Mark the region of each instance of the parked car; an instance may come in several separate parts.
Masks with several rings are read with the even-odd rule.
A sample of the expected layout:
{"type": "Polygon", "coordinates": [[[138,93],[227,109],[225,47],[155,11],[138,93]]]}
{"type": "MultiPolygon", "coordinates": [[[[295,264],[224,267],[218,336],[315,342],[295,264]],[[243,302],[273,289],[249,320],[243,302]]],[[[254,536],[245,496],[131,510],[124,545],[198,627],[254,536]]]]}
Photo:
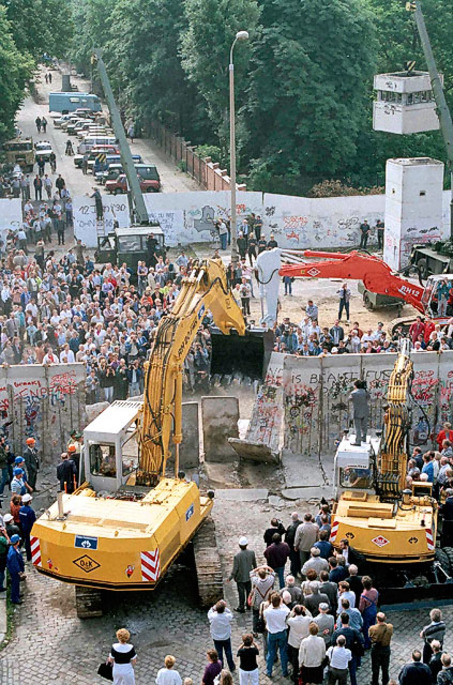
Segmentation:
{"type": "MultiPolygon", "coordinates": [[[[88,163],[90,166],[90,161],[96,159],[96,156],[102,154],[106,154],[106,156],[113,155],[119,155],[119,147],[112,145],[101,145],[97,146],[94,146],[90,152],[88,158],[88,163]]],[[[74,165],[79,168],[81,168],[84,156],[83,154],[78,154],[74,156],[74,165]]]]}
{"type": "Polygon", "coordinates": [[[53,150],[50,141],[40,141],[35,144],[35,159],[37,163],[39,159],[44,159],[45,162],[49,162],[50,156],[53,150]]]}
{"type": "MultiPolygon", "coordinates": [[[[157,169],[154,165],[147,165],[134,165],[137,171],[137,175],[140,181],[140,190],[145,193],[158,192],[161,190],[161,185],[160,178],[157,169]]],[[[118,178],[110,181],[106,181],[105,186],[107,191],[112,194],[119,194],[127,192],[127,180],[125,174],[120,174],[118,178]]]]}

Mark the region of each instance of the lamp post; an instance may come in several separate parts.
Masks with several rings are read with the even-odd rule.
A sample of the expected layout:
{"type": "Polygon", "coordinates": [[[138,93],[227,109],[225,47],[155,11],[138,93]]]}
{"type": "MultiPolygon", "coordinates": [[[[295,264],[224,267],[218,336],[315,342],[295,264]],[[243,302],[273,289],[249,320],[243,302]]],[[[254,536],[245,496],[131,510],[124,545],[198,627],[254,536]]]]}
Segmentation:
{"type": "Polygon", "coordinates": [[[230,110],[230,183],[231,199],[230,222],[231,246],[231,261],[236,264],[239,258],[237,244],[237,225],[236,202],[236,151],[235,128],[235,106],[234,83],[234,72],[233,53],[237,40],[247,40],[250,34],[246,31],[238,31],[230,48],[229,75],[229,88],[230,110]]]}

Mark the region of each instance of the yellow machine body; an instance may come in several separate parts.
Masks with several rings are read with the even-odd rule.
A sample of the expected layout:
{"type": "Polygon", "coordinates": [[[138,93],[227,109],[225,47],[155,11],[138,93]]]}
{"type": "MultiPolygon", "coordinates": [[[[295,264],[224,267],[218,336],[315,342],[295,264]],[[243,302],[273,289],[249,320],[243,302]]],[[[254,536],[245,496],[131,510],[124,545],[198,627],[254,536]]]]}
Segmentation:
{"type": "Polygon", "coordinates": [[[147,590],[154,589],[172,562],[191,539],[212,508],[213,500],[200,496],[198,488],[194,482],[165,478],[140,501],[129,501],[97,497],[92,489],[80,489],[77,494],[63,496],[64,517],[59,521],[58,504],[54,504],[36,523],[33,529],[33,562],[39,571],[58,580],[95,588],[115,590],[147,590]]]}
{"type": "Polygon", "coordinates": [[[407,505],[398,503],[382,502],[377,495],[358,491],[344,491],[333,510],[331,540],[332,544],[337,545],[341,539],[347,539],[352,547],[369,561],[391,564],[406,564],[416,562],[430,561],[434,559],[437,524],[437,509],[433,508],[430,497],[411,497],[407,505]]]}
{"type": "Polygon", "coordinates": [[[347,539],[350,545],[368,561],[386,564],[408,564],[432,561],[435,556],[438,507],[432,496],[432,485],[426,482],[414,482],[411,489],[406,489],[407,436],[410,425],[408,398],[413,369],[407,350],[404,346],[395,363],[389,382],[383,436],[368,439],[360,445],[356,445],[355,436],[345,437],[340,443],[335,456],[335,475],[336,491],[330,540],[337,548],[341,539],[347,539]]]}

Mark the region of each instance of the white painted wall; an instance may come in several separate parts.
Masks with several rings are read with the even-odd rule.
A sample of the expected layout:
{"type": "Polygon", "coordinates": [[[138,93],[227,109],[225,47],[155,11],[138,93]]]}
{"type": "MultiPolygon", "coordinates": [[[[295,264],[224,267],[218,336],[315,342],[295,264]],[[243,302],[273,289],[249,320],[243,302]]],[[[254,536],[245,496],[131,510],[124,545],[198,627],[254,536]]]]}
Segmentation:
{"type": "MultiPolygon", "coordinates": [[[[239,192],[237,198],[238,220],[252,212],[262,217],[266,239],[273,232],[280,248],[357,248],[360,241],[359,226],[366,218],[373,228],[377,219],[383,219],[385,214],[385,195],[326,198],[308,198],[253,192],[239,192]]],[[[151,218],[159,220],[166,234],[166,244],[172,246],[211,241],[213,234],[213,222],[216,218],[229,216],[230,196],[229,191],[197,191],[188,193],[148,194],[144,198],[151,218]]],[[[92,247],[96,246],[96,226],[94,201],[87,196],[74,197],[74,219],[76,236],[81,238],[86,245],[92,247]]],[[[121,228],[130,225],[127,197],[123,195],[107,196],[103,197],[106,220],[105,231],[112,230],[114,218],[118,219],[121,228]]],[[[450,193],[445,191],[442,200],[442,222],[448,235],[450,193]]],[[[377,243],[377,238],[373,230],[368,244],[377,243]]]]}
{"type": "Polygon", "coordinates": [[[0,201],[0,233],[2,240],[4,240],[4,236],[9,229],[17,230],[22,224],[22,202],[20,198],[11,199],[3,198],[0,201]]]}
{"type": "Polygon", "coordinates": [[[95,201],[87,195],[74,197],[73,204],[74,228],[74,233],[76,238],[81,240],[88,247],[97,247],[97,237],[105,235],[113,230],[114,221],[118,220],[120,227],[127,227],[130,223],[128,199],[126,195],[103,195],[104,221],[98,224],[96,221],[95,201]]]}

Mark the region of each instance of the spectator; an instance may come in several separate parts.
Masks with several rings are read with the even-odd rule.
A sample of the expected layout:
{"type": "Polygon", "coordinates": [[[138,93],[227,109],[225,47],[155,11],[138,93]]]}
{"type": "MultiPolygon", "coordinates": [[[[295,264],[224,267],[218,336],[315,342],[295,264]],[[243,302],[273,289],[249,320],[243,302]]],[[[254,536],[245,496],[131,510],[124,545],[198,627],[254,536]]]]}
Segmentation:
{"type": "Polygon", "coordinates": [[[360,599],[359,609],[362,615],[363,621],[363,631],[365,642],[365,648],[369,649],[371,645],[369,634],[369,629],[376,621],[378,596],[380,595],[377,590],[373,587],[372,580],[369,576],[364,576],[362,581],[364,589],[360,599]]]}
{"type": "Polygon", "coordinates": [[[289,662],[292,666],[292,678],[294,683],[298,684],[299,663],[299,653],[302,640],[309,636],[309,627],[313,620],[311,613],[302,605],[296,604],[291,611],[286,620],[289,629],[288,638],[288,656],[289,662]]]}
{"type": "Polygon", "coordinates": [[[339,565],[337,557],[330,557],[328,560],[330,571],[329,576],[329,580],[338,584],[338,583],[346,578],[348,574],[344,566],[339,565]]]}
{"type": "Polygon", "coordinates": [[[202,679],[202,685],[213,685],[216,678],[222,670],[222,663],[219,659],[216,650],[211,649],[206,652],[208,663],[205,668],[204,673],[202,679]]]}
{"type": "Polygon", "coordinates": [[[390,647],[391,641],[393,634],[393,625],[386,622],[386,615],[380,611],[377,615],[377,624],[369,627],[369,635],[372,646],[371,651],[372,673],[372,685],[379,685],[379,676],[381,670],[382,672],[382,684],[387,685],[389,678],[389,669],[391,648],[390,647]]]}
{"type": "Polygon", "coordinates": [[[453,671],[452,660],[450,654],[444,653],[441,658],[442,670],[438,673],[437,680],[437,685],[451,685],[453,682],[453,671]]]}
{"type": "Polygon", "coordinates": [[[338,587],[339,592],[338,599],[338,610],[341,611],[341,600],[347,599],[349,602],[351,608],[355,608],[356,598],[355,593],[350,590],[349,583],[345,580],[339,582],[338,587]]]}
{"type": "Polygon", "coordinates": [[[155,680],[156,685],[182,685],[182,680],[180,675],[178,671],[173,668],[176,662],[175,657],[171,655],[167,655],[164,660],[165,667],[160,669],[155,680]]]}
{"type": "Polygon", "coordinates": [[[253,618],[253,629],[254,637],[257,637],[258,633],[258,623],[260,615],[260,608],[263,602],[266,602],[270,596],[274,587],[275,577],[274,571],[269,566],[261,566],[251,572],[250,577],[252,587],[251,594],[251,603],[253,618]]]}
{"type": "Polygon", "coordinates": [[[352,658],[351,650],[346,647],[346,637],[343,635],[338,635],[335,646],[331,646],[327,651],[327,656],[329,660],[329,674],[328,685],[336,685],[337,682],[340,685],[347,685],[348,666],[352,658]]]}
{"type": "Polygon", "coordinates": [[[257,657],[259,654],[259,650],[253,639],[253,636],[249,634],[244,634],[242,637],[242,644],[237,653],[237,655],[240,661],[239,670],[239,685],[258,685],[259,681],[259,671],[257,661],[257,657]]]}
{"type": "Polygon", "coordinates": [[[431,646],[433,653],[429,662],[429,667],[431,671],[432,677],[432,682],[435,683],[437,682],[437,677],[439,673],[442,669],[442,660],[441,662],[442,654],[442,648],[441,643],[437,640],[432,640],[431,646]]]}
{"type": "Polygon", "coordinates": [[[271,545],[273,541],[273,535],[276,533],[282,536],[285,534],[286,530],[282,522],[275,517],[271,519],[270,525],[271,524],[269,528],[267,528],[264,534],[264,541],[267,546],[271,545]]]}
{"type": "Polygon", "coordinates": [[[280,591],[280,595],[283,596],[283,592],[287,591],[291,597],[291,602],[295,604],[299,604],[302,600],[302,592],[301,588],[296,585],[294,576],[288,575],[286,578],[286,584],[284,588],[280,591]]]}
{"type": "Polygon", "coordinates": [[[297,529],[294,542],[294,549],[299,552],[301,568],[310,557],[310,551],[317,539],[319,530],[318,526],[313,522],[311,514],[308,513],[304,515],[304,521],[297,529]]]}
{"type": "MultiPolygon", "coordinates": [[[[319,539],[314,545],[315,548],[319,549],[320,555],[321,558],[327,560],[333,555],[334,550],[333,546],[329,540],[329,532],[326,530],[320,530],[319,535],[319,539]]],[[[327,566],[326,571],[329,567],[327,562],[327,566]]]]}
{"type": "Polygon", "coordinates": [[[245,610],[246,600],[251,591],[251,586],[250,573],[257,567],[255,553],[247,549],[248,545],[248,539],[243,535],[239,540],[240,551],[235,555],[233,563],[233,569],[228,579],[229,583],[233,578],[237,584],[239,599],[239,604],[235,611],[243,614],[245,610]]]}
{"type": "Polygon", "coordinates": [[[337,605],[338,584],[329,580],[329,571],[321,571],[320,576],[320,582],[319,589],[321,593],[327,595],[329,603],[333,613],[335,613],[335,609],[337,605]]]}
{"type": "Polygon", "coordinates": [[[208,611],[208,618],[210,622],[210,628],[211,636],[213,640],[215,649],[221,662],[223,663],[223,651],[225,651],[225,655],[230,671],[233,673],[236,667],[233,659],[231,645],[231,623],[233,616],[231,612],[228,608],[224,600],[220,600],[208,611]]]}
{"type": "Polygon", "coordinates": [[[313,546],[310,551],[311,556],[305,563],[302,568],[302,573],[305,577],[309,569],[313,568],[316,572],[318,576],[321,571],[328,571],[329,567],[328,561],[320,556],[320,550],[317,546],[313,546]]]}
{"type": "Polygon", "coordinates": [[[431,685],[431,672],[428,666],[421,662],[422,656],[420,650],[414,650],[412,653],[412,661],[404,666],[401,670],[399,676],[399,685],[431,685]]]}
{"type": "Polygon", "coordinates": [[[324,594],[319,592],[319,582],[310,582],[306,588],[304,588],[304,604],[306,608],[310,611],[313,616],[317,616],[319,612],[319,604],[324,603],[329,604],[328,597],[324,594]]]}
{"type": "Polygon", "coordinates": [[[348,568],[349,575],[346,579],[349,585],[351,591],[355,593],[356,600],[353,606],[358,607],[360,600],[360,596],[363,590],[362,577],[358,575],[358,567],[354,564],[350,564],[348,568]]]}
{"type": "Polygon", "coordinates": [[[268,678],[272,676],[273,665],[277,651],[279,651],[283,677],[287,677],[288,673],[287,629],[286,624],[286,619],[289,613],[288,607],[283,604],[280,596],[276,593],[272,595],[271,604],[263,613],[267,628],[268,639],[268,651],[266,659],[267,671],[268,678]]]}
{"type": "Polygon", "coordinates": [[[297,529],[302,522],[300,521],[298,512],[293,512],[291,515],[291,522],[286,530],[285,541],[288,545],[290,549],[290,571],[293,577],[297,577],[301,570],[300,563],[300,556],[298,551],[296,551],[294,545],[297,529]]]}
{"type": "Polygon", "coordinates": [[[316,685],[322,683],[323,679],[323,664],[326,653],[326,648],[324,639],[318,636],[319,630],[317,623],[311,623],[309,627],[309,636],[302,640],[299,652],[299,664],[301,671],[302,682],[308,685],[316,685]]]}
{"type": "Polygon", "coordinates": [[[331,642],[332,635],[334,630],[334,618],[329,612],[330,608],[328,603],[321,602],[318,607],[319,613],[313,620],[318,626],[320,636],[325,640],[326,647],[330,646],[331,642]]]}
{"type": "MultiPolygon", "coordinates": [[[[357,685],[356,673],[357,669],[360,664],[360,659],[364,652],[363,648],[364,640],[360,631],[350,626],[349,615],[343,611],[340,615],[340,625],[335,631],[332,636],[332,643],[335,645],[339,636],[344,636],[346,641],[344,646],[351,651],[351,658],[348,663],[351,685],[357,685]]],[[[384,685],[387,685],[388,680],[389,679],[383,681],[384,685]]],[[[374,680],[372,685],[375,685],[374,680]]]]}
{"type": "Polygon", "coordinates": [[[442,619],[442,613],[440,609],[435,608],[430,611],[430,615],[431,623],[424,627],[420,633],[420,637],[424,639],[423,654],[423,664],[429,664],[433,651],[431,646],[432,640],[438,640],[442,649],[446,628],[446,626],[442,619]]]}

